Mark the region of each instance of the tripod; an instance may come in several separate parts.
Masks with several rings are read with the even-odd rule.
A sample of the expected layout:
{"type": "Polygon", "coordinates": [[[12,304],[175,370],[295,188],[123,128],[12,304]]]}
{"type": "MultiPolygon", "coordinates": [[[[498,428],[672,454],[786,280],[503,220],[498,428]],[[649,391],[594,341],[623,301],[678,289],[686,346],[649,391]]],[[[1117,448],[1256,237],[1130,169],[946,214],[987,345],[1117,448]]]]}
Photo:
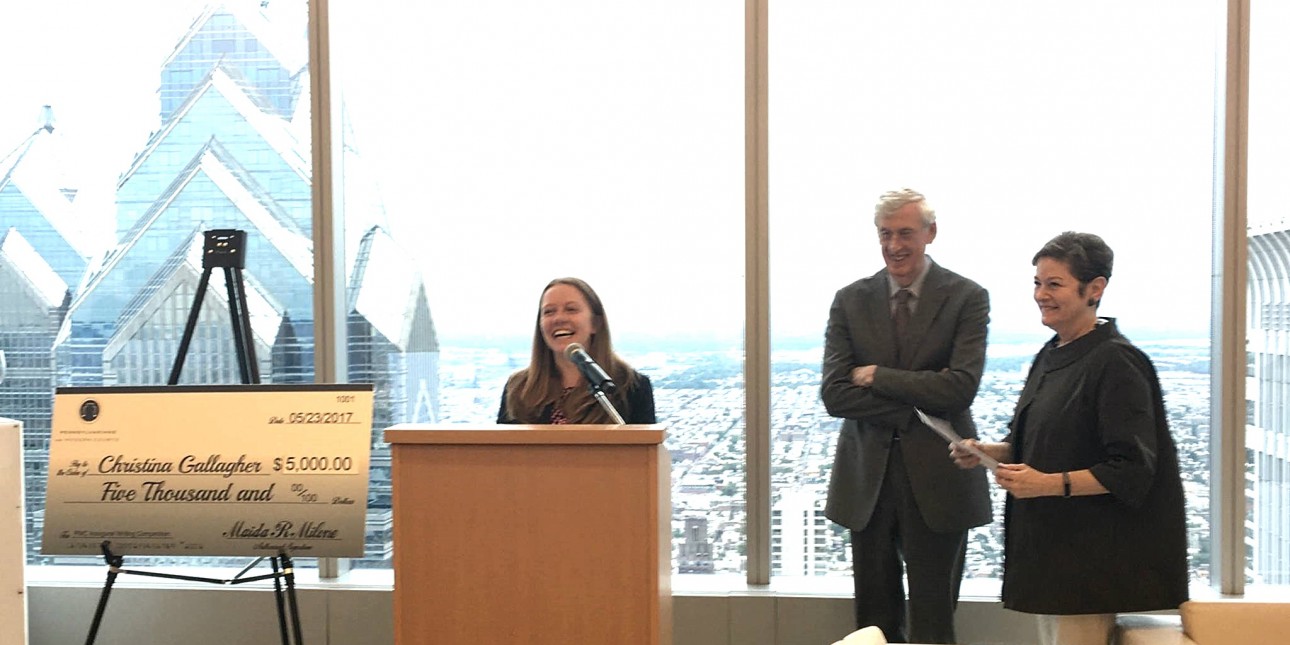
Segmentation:
{"type": "MultiPolygon", "coordinates": [[[[168,382],[177,386],[212,273],[215,268],[223,268],[228,297],[229,313],[240,376],[244,385],[259,384],[260,378],[254,348],[242,274],[245,264],[245,230],[217,229],[204,232],[203,269],[168,382]]],[[[271,573],[248,577],[243,576],[266,558],[259,557],[230,579],[221,579],[123,569],[124,556],[113,554],[108,540],[100,545],[109,570],[87,638],[86,645],[94,643],[115,579],[121,573],[171,579],[232,585],[270,579],[274,581],[274,591],[282,645],[291,645],[294,634],[294,645],[303,645],[292,563],[289,555],[284,550],[269,558],[272,569],[271,573]]]]}
{"type": "Polygon", "coordinates": [[[243,384],[259,384],[260,380],[251,334],[250,321],[241,271],[245,268],[245,230],[218,229],[204,232],[205,240],[203,250],[203,270],[178,350],[168,381],[168,385],[177,385],[196,326],[203,300],[214,268],[218,267],[223,269],[228,297],[228,304],[236,355],[243,384]]]}

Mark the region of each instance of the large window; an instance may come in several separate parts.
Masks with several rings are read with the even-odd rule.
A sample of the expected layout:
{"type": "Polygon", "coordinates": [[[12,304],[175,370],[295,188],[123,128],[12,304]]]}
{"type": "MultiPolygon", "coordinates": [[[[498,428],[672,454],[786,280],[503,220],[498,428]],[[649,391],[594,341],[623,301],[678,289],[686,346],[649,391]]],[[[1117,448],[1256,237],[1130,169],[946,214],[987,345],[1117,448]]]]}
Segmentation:
{"type": "MultiPolygon", "coordinates": [[[[925,193],[938,212],[938,236],[927,251],[938,263],[977,281],[990,291],[992,307],[987,367],[972,412],[984,437],[1002,438],[1031,356],[1052,332],[1042,327],[1031,296],[1032,256],[1047,239],[1067,229],[1098,233],[1116,250],[1115,273],[1099,313],[1117,318],[1123,332],[1150,354],[1162,376],[1172,427],[1182,453],[1195,577],[1208,577],[1209,270],[1213,161],[1215,12],[1204,4],[1091,2],[1059,9],[1048,3],[1012,2],[982,5],[815,2],[775,4],[770,25],[770,115],[773,505],[772,562],[776,574],[850,574],[846,532],[820,518],[840,420],[828,417],[818,397],[824,325],[835,290],[884,266],[872,221],[874,202],[886,190],[909,186],[925,193]],[[790,539],[805,529],[811,539],[790,539]]],[[[971,533],[966,575],[995,578],[1001,574],[1001,525],[997,522],[971,533]]]]}
{"type": "MultiPolygon", "coordinates": [[[[548,280],[565,275],[583,278],[602,296],[617,352],[653,381],[659,421],[669,427],[677,569],[740,572],[744,565],[742,314],[743,137],[742,6],[730,3],[586,1],[551,3],[495,1],[335,3],[332,53],[344,124],[344,205],[350,279],[366,277],[349,313],[350,379],[378,381],[377,394],[407,401],[387,422],[492,423],[507,375],[528,364],[539,297],[548,280]],[[354,356],[407,344],[395,379],[357,373],[354,356]]],[[[374,472],[372,522],[388,516],[388,479],[374,472]]],[[[365,566],[388,566],[389,545],[370,543],[365,566]]],[[[374,463],[388,462],[387,446],[374,443],[374,463]]]]}

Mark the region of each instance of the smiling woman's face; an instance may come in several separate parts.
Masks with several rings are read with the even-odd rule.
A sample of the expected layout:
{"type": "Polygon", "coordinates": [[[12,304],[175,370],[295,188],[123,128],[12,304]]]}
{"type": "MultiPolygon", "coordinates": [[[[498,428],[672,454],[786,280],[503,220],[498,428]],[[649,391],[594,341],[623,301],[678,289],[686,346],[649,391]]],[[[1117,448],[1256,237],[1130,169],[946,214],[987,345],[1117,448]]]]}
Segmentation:
{"type": "Polygon", "coordinates": [[[1084,285],[1073,275],[1067,262],[1045,257],[1038,259],[1034,281],[1034,298],[1040,312],[1042,324],[1056,332],[1063,342],[1069,342],[1093,328],[1097,320],[1097,308],[1093,303],[1101,299],[1106,282],[1105,278],[1097,278],[1084,285]]]}
{"type": "Polygon", "coordinates": [[[561,357],[566,347],[576,342],[590,349],[591,337],[596,332],[595,317],[585,297],[579,289],[569,284],[556,284],[545,291],[542,298],[539,318],[542,335],[548,347],[561,357]]]}

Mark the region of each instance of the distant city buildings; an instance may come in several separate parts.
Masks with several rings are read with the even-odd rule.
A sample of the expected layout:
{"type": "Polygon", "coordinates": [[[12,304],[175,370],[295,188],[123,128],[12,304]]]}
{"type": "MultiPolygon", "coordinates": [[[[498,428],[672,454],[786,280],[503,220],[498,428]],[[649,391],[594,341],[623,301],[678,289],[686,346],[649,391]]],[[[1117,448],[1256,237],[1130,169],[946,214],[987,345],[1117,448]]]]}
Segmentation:
{"type": "Polygon", "coordinates": [[[838,572],[840,563],[849,562],[839,556],[845,556],[845,550],[840,549],[836,539],[840,534],[833,523],[824,516],[826,488],[783,490],[772,507],[771,530],[771,557],[773,574],[795,576],[825,575],[838,572]]]}
{"type": "MultiPolygon", "coordinates": [[[[669,429],[666,445],[672,458],[672,493],[675,571],[698,573],[710,562],[713,574],[740,574],[746,570],[746,507],[744,501],[744,393],[741,382],[730,377],[744,368],[737,352],[718,351],[668,352],[655,350],[642,357],[628,355],[632,364],[652,377],[660,422],[669,429]]],[[[799,356],[819,352],[773,352],[771,478],[771,551],[773,575],[850,575],[848,532],[821,516],[840,421],[829,416],[819,400],[820,363],[803,361],[799,356]]],[[[1197,579],[1208,578],[1209,399],[1208,344],[1143,344],[1160,372],[1172,429],[1177,440],[1187,494],[1189,535],[1192,542],[1192,572],[1197,579]]],[[[443,422],[487,423],[487,412],[495,409],[506,375],[527,358],[527,348],[445,349],[442,367],[443,422]]],[[[1002,439],[1027,372],[1028,357],[990,360],[972,411],[984,437],[1002,439]]],[[[1002,491],[994,486],[995,522],[969,531],[965,577],[995,579],[1002,575],[1002,491]]]]}
{"type": "Polygon", "coordinates": [[[708,535],[708,520],[703,517],[686,517],[684,521],[684,533],[677,546],[676,569],[678,573],[710,574],[715,571],[711,545],[708,535]]]}

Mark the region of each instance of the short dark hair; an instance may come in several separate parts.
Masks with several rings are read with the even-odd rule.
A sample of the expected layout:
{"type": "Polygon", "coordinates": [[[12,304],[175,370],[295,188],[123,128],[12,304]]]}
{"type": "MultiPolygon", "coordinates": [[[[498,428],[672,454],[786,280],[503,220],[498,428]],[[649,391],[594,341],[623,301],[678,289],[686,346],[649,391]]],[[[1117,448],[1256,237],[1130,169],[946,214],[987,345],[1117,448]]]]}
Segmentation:
{"type": "Polygon", "coordinates": [[[1073,276],[1083,285],[1098,277],[1109,279],[1112,274],[1114,253],[1101,237],[1094,234],[1066,231],[1048,241],[1035,255],[1032,260],[1032,265],[1036,265],[1043,258],[1048,258],[1063,262],[1068,266],[1073,276]]]}

